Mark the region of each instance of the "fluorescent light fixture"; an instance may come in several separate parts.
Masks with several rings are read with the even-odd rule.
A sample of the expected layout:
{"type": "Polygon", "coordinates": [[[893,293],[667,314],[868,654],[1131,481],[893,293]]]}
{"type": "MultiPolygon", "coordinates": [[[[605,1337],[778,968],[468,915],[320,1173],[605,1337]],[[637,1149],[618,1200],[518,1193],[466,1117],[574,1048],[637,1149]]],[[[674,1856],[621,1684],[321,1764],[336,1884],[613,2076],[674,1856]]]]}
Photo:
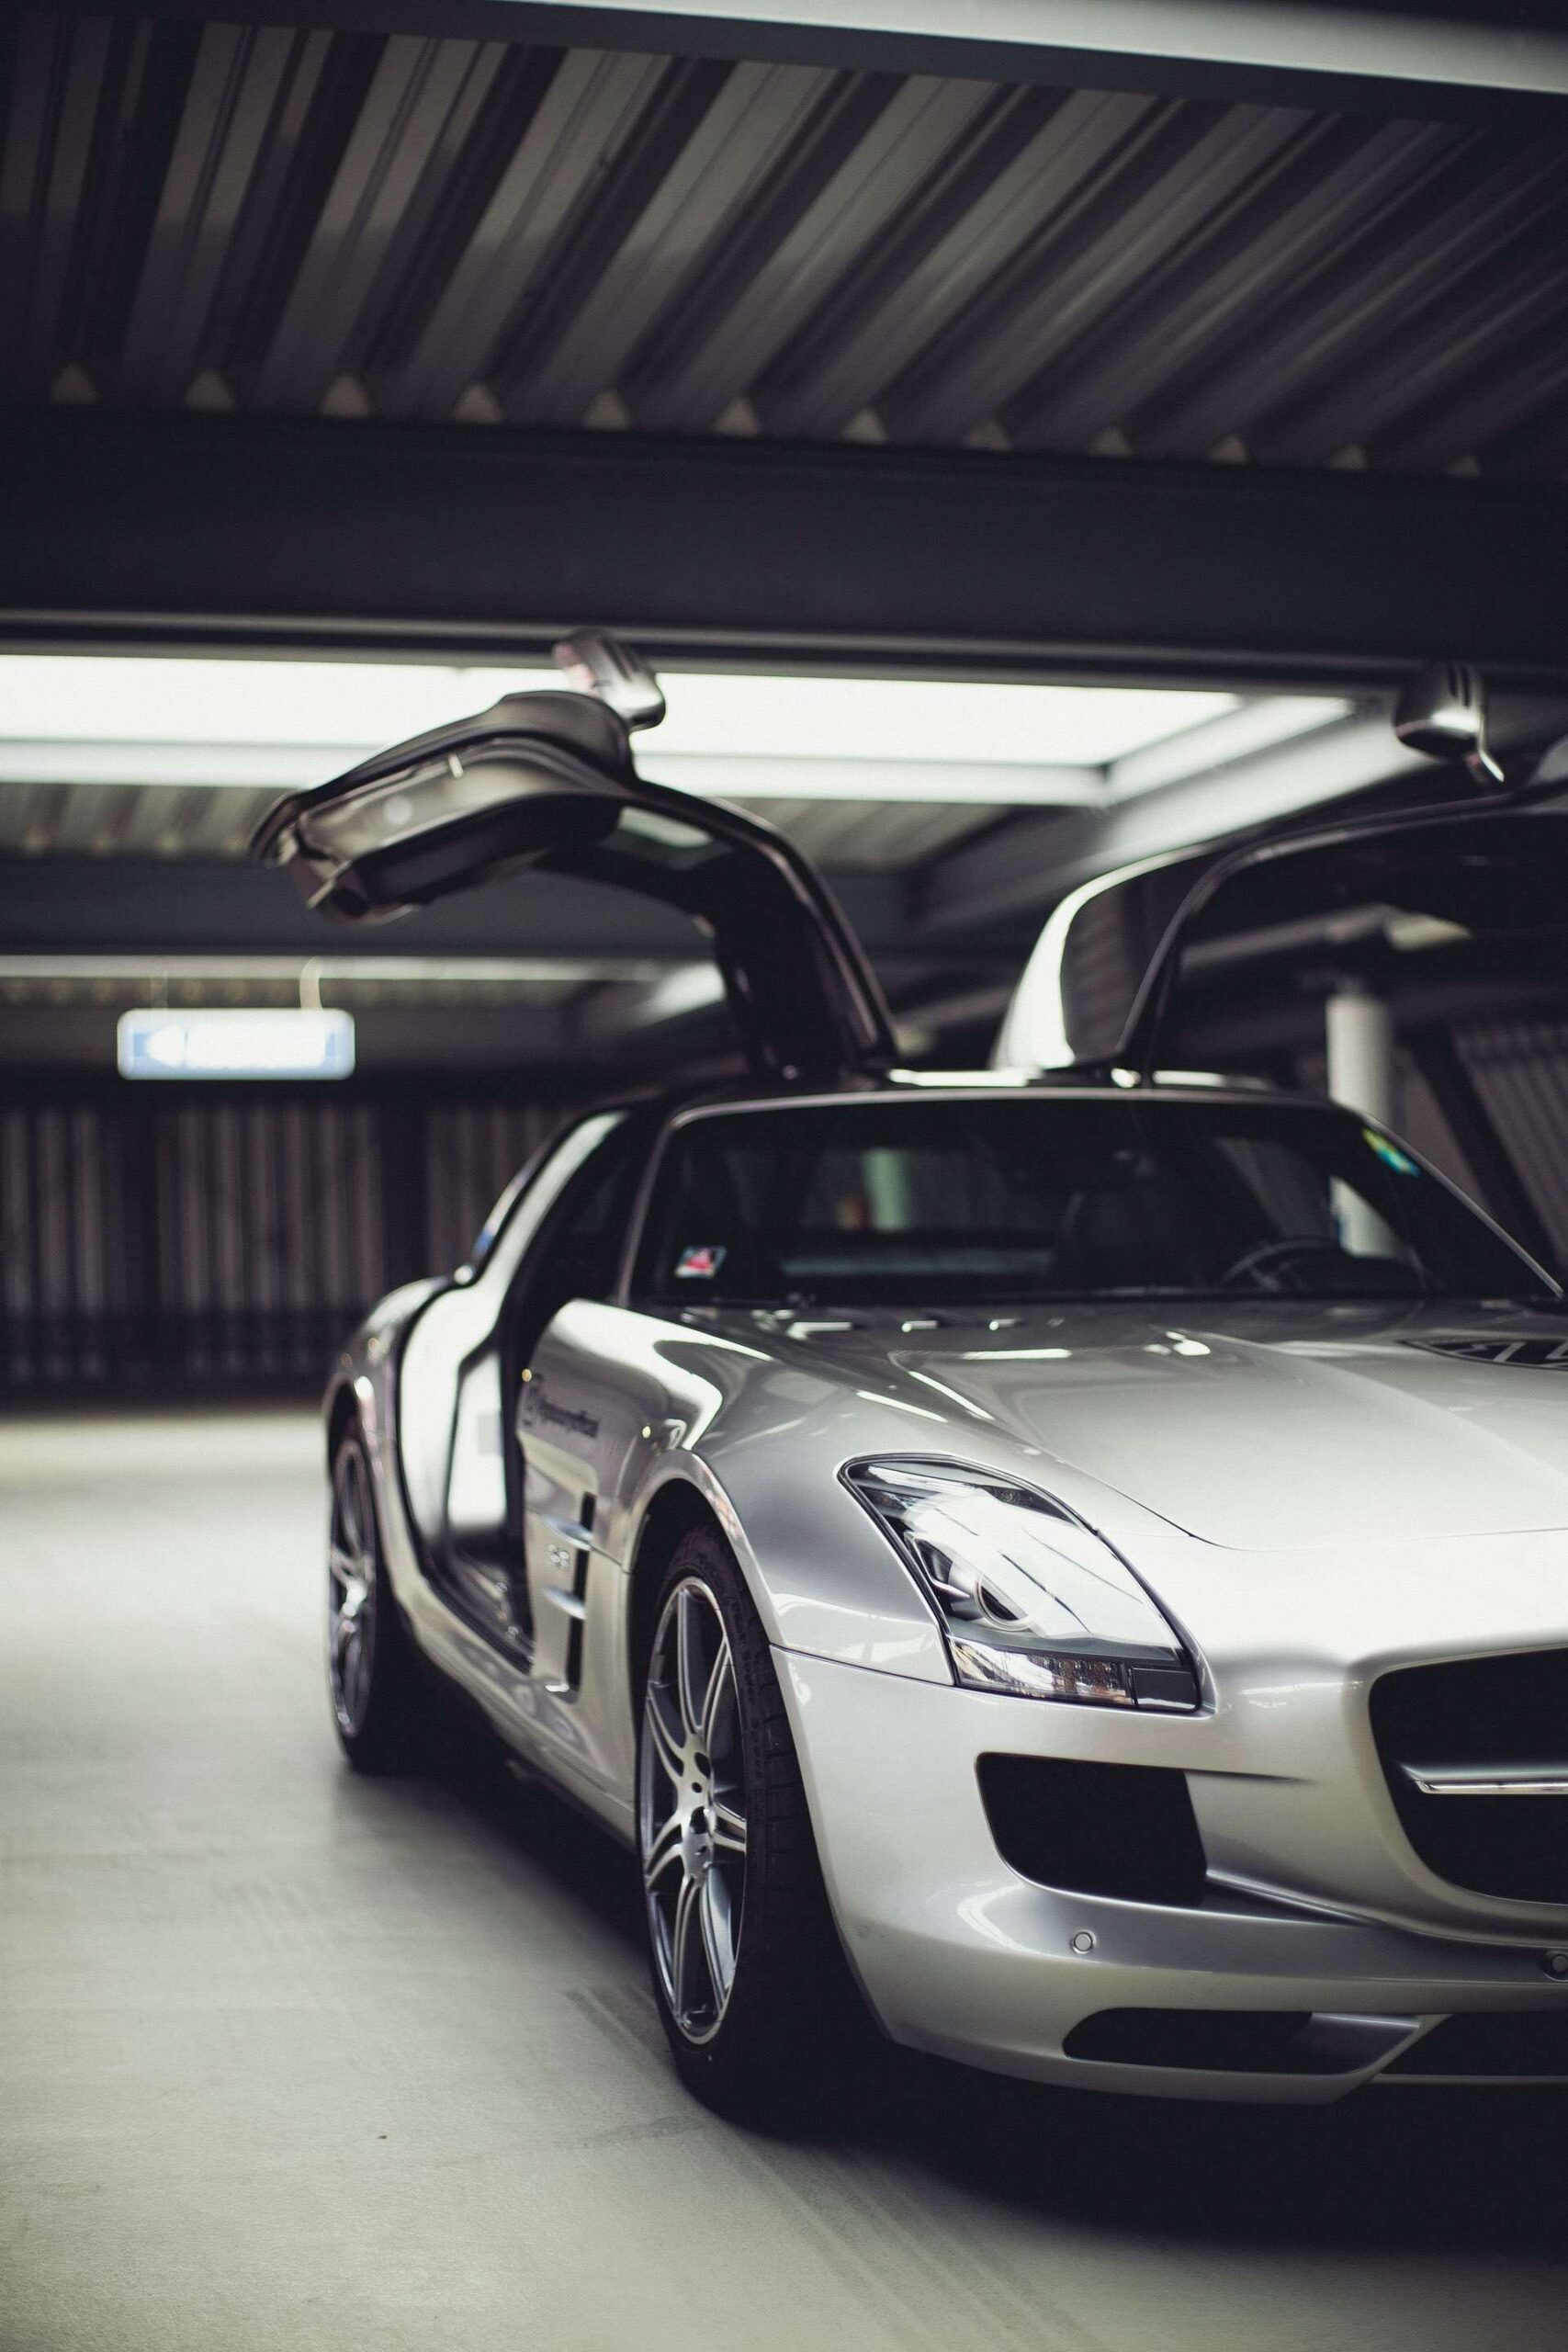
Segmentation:
{"type": "Polygon", "coordinates": [[[707,755],[745,753],[801,759],[1096,767],[1235,707],[1235,697],[1227,694],[1021,684],[674,673],[662,673],[670,714],[645,750],[707,755]]]}
{"type": "Polygon", "coordinates": [[[174,658],[122,655],[12,655],[0,658],[0,732],[8,740],[320,748],[335,755],[327,775],[368,752],[479,709],[509,692],[544,684],[554,673],[544,669],[455,667],[435,664],[174,658]]]}
{"type": "MultiPolygon", "coordinates": [[[[484,708],[503,695],[560,682],[552,667],[175,658],[124,655],[15,655],[0,657],[0,738],[12,744],[192,746],[324,753],[323,775],[405,737],[484,708]]],[[[757,675],[672,670],[660,673],[670,713],[654,739],[662,753],[691,756],[1094,768],[1234,708],[1229,694],[1041,684],[757,675]]]]}
{"type": "Polygon", "coordinates": [[[130,1080],[339,1079],[350,1076],[355,1065],[355,1023],[351,1015],[340,1010],[200,1009],[139,1008],[123,1014],[117,1028],[119,1074],[130,1080]]]}
{"type": "MultiPolygon", "coordinates": [[[[1257,757],[1345,717],[1348,705],[1329,696],[1259,695],[1126,687],[752,674],[674,669],[661,673],[669,717],[638,748],[646,774],[682,790],[736,799],[1104,808],[1257,757]]],[[[0,787],[6,783],[290,790],[325,779],[389,744],[486,708],[504,695],[562,684],[553,667],[112,655],[0,655],[0,787]]]]}
{"type": "MultiPolygon", "coordinates": [[[[661,671],[670,712],[655,739],[662,752],[712,756],[752,752],[773,757],[1100,765],[1235,707],[1233,695],[1132,688],[745,674],[661,671]]],[[[323,747],[358,755],[483,708],[504,694],[561,683],[554,668],[87,655],[0,656],[0,731],[8,741],[323,747]]]]}
{"type": "Polygon", "coordinates": [[[1111,763],[1107,777],[1108,797],[1115,803],[1264,752],[1348,716],[1352,706],[1344,700],[1323,695],[1311,696],[1277,695],[1236,704],[1206,720],[1120,755],[1111,763]]]}
{"type": "Polygon", "coordinates": [[[669,753],[657,737],[649,737],[637,752],[639,770],[649,779],[701,797],[751,801],[836,802],[841,804],[939,804],[988,808],[1035,806],[1102,808],[1106,803],[1105,772],[1097,767],[976,759],[946,762],[908,758],[852,759],[745,753],[669,753]]]}

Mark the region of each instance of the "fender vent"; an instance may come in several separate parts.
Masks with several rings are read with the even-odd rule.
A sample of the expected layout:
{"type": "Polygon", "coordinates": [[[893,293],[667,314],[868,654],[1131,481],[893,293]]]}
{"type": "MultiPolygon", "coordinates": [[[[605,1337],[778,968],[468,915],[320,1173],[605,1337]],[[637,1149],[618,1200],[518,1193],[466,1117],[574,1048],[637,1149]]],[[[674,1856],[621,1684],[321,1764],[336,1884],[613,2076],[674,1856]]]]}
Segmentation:
{"type": "Polygon", "coordinates": [[[992,1754],[978,1758],[978,1781],[991,1832],[1002,1859],[1024,1877],[1064,1891],[1165,1905],[1196,1907],[1202,1900],[1207,1865],[1184,1772],[1175,1770],[992,1754]]]}

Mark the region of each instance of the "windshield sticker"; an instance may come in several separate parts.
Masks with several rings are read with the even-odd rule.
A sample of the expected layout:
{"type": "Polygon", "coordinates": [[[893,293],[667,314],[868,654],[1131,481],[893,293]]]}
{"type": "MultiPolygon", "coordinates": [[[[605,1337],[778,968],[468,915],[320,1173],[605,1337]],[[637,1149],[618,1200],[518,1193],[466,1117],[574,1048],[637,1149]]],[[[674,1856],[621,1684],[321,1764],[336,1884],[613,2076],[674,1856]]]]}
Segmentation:
{"type": "Polygon", "coordinates": [[[711,1279],[717,1275],[727,1255],[726,1247],[719,1245],[691,1245],[682,1250],[675,1262],[674,1272],[677,1279],[711,1279]]]}
{"type": "Polygon", "coordinates": [[[1363,1126],[1362,1134],[1369,1146],[1384,1163],[1397,1173],[1407,1176],[1417,1176],[1420,1172],[1418,1164],[1386,1137],[1368,1126],[1363,1126]]]}

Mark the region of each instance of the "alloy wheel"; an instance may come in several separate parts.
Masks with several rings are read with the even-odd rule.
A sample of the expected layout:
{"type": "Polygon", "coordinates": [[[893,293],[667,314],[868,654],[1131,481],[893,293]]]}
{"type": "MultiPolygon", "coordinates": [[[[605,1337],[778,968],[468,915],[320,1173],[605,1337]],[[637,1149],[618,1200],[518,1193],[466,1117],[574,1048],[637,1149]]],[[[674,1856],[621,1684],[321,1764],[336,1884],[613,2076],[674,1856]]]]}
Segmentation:
{"type": "Polygon", "coordinates": [[[669,2010],[683,2037],[696,2045],[710,2040],[721,2025],[735,1981],[744,1896],[747,1849],[745,1772],[734,1661],[719,1603],[705,1580],[689,1576],[670,1593],[655,1633],[646,1694],[639,1778],[639,1842],[655,1964],[669,2010]]]}
{"type": "Polygon", "coordinates": [[[329,1671],[333,1709],[342,1730],[352,1737],[362,1729],[369,1698],[376,1629],[377,1559],[375,1523],[368,1464],[358,1439],[349,1438],[340,1446],[333,1463],[329,1551],[329,1671]]]}

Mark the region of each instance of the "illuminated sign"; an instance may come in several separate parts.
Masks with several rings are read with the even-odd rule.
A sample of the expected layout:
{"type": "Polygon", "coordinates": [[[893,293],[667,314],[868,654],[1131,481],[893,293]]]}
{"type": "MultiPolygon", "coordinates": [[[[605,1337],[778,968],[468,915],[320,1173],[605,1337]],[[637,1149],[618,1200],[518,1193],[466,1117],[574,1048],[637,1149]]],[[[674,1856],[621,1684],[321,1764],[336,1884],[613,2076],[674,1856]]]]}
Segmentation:
{"type": "Polygon", "coordinates": [[[118,1058],[121,1076],[137,1080],[340,1079],[351,1074],[355,1066],[355,1024],[352,1015],[340,1010],[141,1008],[126,1012],[118,1023],[118,1058]]]}

